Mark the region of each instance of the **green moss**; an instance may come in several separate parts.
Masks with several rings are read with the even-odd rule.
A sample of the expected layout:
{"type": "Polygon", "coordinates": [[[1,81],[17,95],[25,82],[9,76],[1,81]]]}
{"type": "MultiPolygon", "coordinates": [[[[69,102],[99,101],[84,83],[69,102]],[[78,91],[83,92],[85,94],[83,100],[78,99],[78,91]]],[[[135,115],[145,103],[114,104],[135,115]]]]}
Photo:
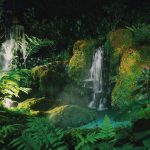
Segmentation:
{"type": "Polygon", "coordinates": [[[79,40],[81,41],[77,41],[74,45],[73,51],[73,55],[69,63],[69,74],[70,78],[77,82],[79,82],[83,80],[87,76],[89,68],[90,68],[93,56],[93,54],[97,46],[98,42],[95,40],[79,40]]]}
{"type": "Polygon", "coordinates": [[[32,99],[28,99],[20,103],[19,103],[17,108],[20,109],[29,109],[37,111],[43,111],[48,109],[52,107],[52,102],[51,101],[44,98],[30,98],[32,99]]]}
{"type": "Polygon", "coordinates": [[[110,58],[110,79],[113,79],[113,77],[117,77],[116,80],[114,87],[112,87],[112,102],[113,106],[121,107],[124,105],[129,103],[130,101],[135,99],[133,92],[137,87],[137,79],[141,76],[144,66],[150,64],[150,59],[149,61],[150,56],[149,51],[150,51],[150,47],[148,46],[144,46],[136,48],[134,48],[134,37],[133,32],[130,31],[126,29],[120,29],[113,32],[110,32],[107,38],[107,40],[105,44],[105,48],[109,50],[110,58]]]}
{"type": "Polygon", "coordinates": [[[46,112],[46,113],[49,117],[51,122],[55,125],[61,127],[77,127],[85,124],[89,122],[94,120],[96,118],[96,114],[95,112],[85,108],[75,105],[62,105],[64,106],[60,106],[55,108],[51,110],[46,112]]]}
{"type": "Polygon", "coordinates": [[[110,32],[108,35],[107,40],[105,44],[105,48],[109,50],[106,50],[110,52],[110,75],[113,76],[111,75],[116,75],[118,72],[119,67],[117,66],[119,66],[122,54],[129,48],[132,47],[133,43],[133,37],[132,32],[126,29],[120,29],[113,32],[110,32]]]}
{"type": "Polygon", "coordinates": [[[118,79],[114,88],[112,94],[113,105],[116,106],[121,107],[125,104],[127,104],[132,100],[134,100],[134,96],[132,95],[133,91],[137,88],[137,81],[140,76],[141,76],[144,66],[150,64],[150,59],[148,62],[148,57],[146,54],[148,53],[149,49],[141,48],[143,49],[128,49],[122,56],[121,63],[119,69],[119,79],[118,79]]]}
{"type": "MultiPolygon", "coordinates": [[[[132,32],[126,29],[119,29],[115,31],[109,33],[108,38],[110,41],[112,45],[113,49],[120,48],[130,48],[128,47],[132,46],[133,42],[133,37],[132,32]]],[[[118,52],[121,53],[121,51],[118,52]]]]}

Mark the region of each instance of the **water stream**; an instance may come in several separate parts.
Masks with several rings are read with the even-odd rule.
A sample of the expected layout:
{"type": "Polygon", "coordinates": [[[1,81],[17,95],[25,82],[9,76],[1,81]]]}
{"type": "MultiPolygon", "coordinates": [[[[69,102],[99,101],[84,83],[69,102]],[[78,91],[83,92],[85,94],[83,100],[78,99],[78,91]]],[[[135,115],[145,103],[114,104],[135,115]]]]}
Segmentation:
{"type": "Polygon", "coordinates": [[[0,70],[3,71],[9,71],[11,68],[12,62],[14,58],[15,60],[15,56],[17,56],[18,50],[22,56],[24,62],[25,64],[26,58],[26,44],[25,40],[24,27],[20,25],[15,25],[13,26],[9,29],[8,36],[7,34],[5,42],[3,42],[1,47],[0,50],[0,70]]]}
{"type": "Polygon", "coordinates": [[[102,110],[107,109],[106,104],[107,100],[105,96],[105,92],[103,87],[104,83],[103,76],[103,60],[104,54],[103,49],[104,48],[100,47],[98,48],[97,48],[95,53],[93,57],[92,65],[90,69],[89,76],[89,78],[84,81],[85,85],[83,85],[87,88],[90,88],[91,89],[93,94],[92,95],[92,99],[89,104],[88,107],[93,109],[102,110]]]}
{"type": "MultiPolygon", "coordinates": [[[[2,75],[8,72],[13,68],[14,69],[17,68],[17,61],[21,59],[22,59],[24,64],[25,64],[26,58],[27,57],[26,50],[26,44],[24,31],[24,27],[20,25],[14,25],[8,30],[8,34],[6,34],[6,39],[2,44],[0,48],[0,75],[1,73],[0,79],[2,75]],[[20,53],[20,55],[17,54],[20,53]],[[17,58],[20,57],[22,58],[17,58]],[[13,67],[12,66],[13,63],[13,67]]],[[[14,102],[9,98],[4,98],[3,102],[4,106],[9,108],[12,107],[16,107],[16,103],[14,102]]]]}

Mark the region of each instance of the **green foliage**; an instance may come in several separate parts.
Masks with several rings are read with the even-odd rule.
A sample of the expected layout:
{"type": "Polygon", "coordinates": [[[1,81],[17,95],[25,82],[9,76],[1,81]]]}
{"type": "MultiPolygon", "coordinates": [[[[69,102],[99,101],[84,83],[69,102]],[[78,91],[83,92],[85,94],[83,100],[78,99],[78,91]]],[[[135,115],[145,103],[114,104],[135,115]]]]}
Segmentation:
{"type": "Polygon", "coordinates": [[[31,89],[29,88],[28,87],[29,82],[28,80],[30,76],[30,72],[26,71],[27,70],[23,70],[21,71],[13,71],[3,76],[0,80],[0,88],[1,98],[3,99],[4,97],[11,98],[14,96],[17,97],[19,97],[19,92],[21,91],[27,94],[28,94],[31,89]]]}
{"type": "Polygon", "coordinates": [[[40,49],[40,48],[48,46],[52,46],[56,43],[52,40],[44,39],[40,39],[36,37],[32,36],[30,37],[26,35],[26,39],[27,49],[28,56],[27,57],[31,56],[33,54],[37,53],[40,49]]]}
{"type": "Polygon", "coordinates": [[[75,148],[75,150],[83,149],[81,150],[85,149],[90,150],[93,146],[94,148],[94,143],[96,143],[96,142],[99,138],[95,132],[94,133],[90,133],[85,136],[87,137],[84,137],[80,134],[76,135],[76,139],[77,137],[79,139],[79,143],[78,144],[75,148]]]}
{"type": "Polygon", "coordinates": [[[11,136],[9,135],[13,133],[13,132],[18,130],[18,126],[21,126],[18,124],[14,124],[12,125],[1,126],[3,127],[0,126],[1,128],[0,129],[0,144],[5,144],[6,141],[4,140],[9,136],[11,136]]]}
{"type": "Polygon", "coordinates": [[[28,109],[38,111],[42,111],[47,110],[51,108],[53,103],[49,100],[44,98],[29,98],[31,99],[26,99],[26,100],[18,104],[17,108],[20,109],[24,109],[24,110],[28,109]]]}
{"type": "Polygon", "coordinates": [[[128,27],[127,28],[127,29],[133,32],[134,38],[133,37],[134,41],[134,45],[136,46],[149,45],[150,43],[150,25],[141,24],[137,24],[139,25],[128,27]]]}
{"type": "Polygon", "coordinates": [[[102,123],[100,135],[101,139],[109,139],[114,138],[115,134],[115,131],[108,116],[106,115],[104,118],[103,125],[102,123]]]}
{"type": "Polygon", "coordinates": [[[98,132],[87,133],[86,135],[82,135],[81,133],[76,134],[76,138],[77,138],[79,142],[75,148],[76,150],[83,149],[81,150],[88,149],[93,149],[97,147],[103,147],[103,150],[106,148],[112,148],[115,141],[115,137],[116,133],[112,125],[108,116],[106,115],[104,118],[103,125],[102,123],[101,130],[98,132]],[[101,141],[101,142],[99,145],[98,142],[100,139],[101,141]],[[108,142],[108,143],[107,143],[104,142],[106,141],[108,142]],[[108,144],[109,142],[109,146],[108,145],[108,144]]]}
{"type": "Polygon", "coordinates": [[[150,103],[149,99],[141,99],[143,100],[134,101],[127,104],[129,105],[127,105],[120,110],[120,113],[118,113],[117,118],[120,120],[134,120],[144,118],[149,119],[150,117],[150,106],[149,108],[150,103]]]}
{"type": "Polygon", "coordinates": [[[139,66],[140,60],[141,62],[140,58],[144,60],[144,58],[141,58],[139,52],[136,50],[135,50],[130,49],[125,52],[124,53],[121,59],[121,61],[119,69],[119,75],[115,86],[112,92],[112,102],[113,106],[121,108],[128,104],[133,99],[131,95],[132,95],[132,92],[136,89],[137,85],[136,82],[138,78],[141,75],[142,71],[141,73],[142,68],[140,64],[139,66]]]}
{"type": "Polygon", "coordinates": [[[125,106],[121,108],[121,111],[119,115],[122,120],[126,119],[131,120],[129,119],[133,120],[142,118],[146,118],[149,119],[150,117],[150,86],[149,88],[150,82],[150,70],[148,66],[145,66],[144,70],[142,72],[141,76],[138,77],[136,83],[137,81],[137,86],[135,90],[131,93],[134,97],[133,101],[126,103],[126,105],[123,105],[125,106]]]}
{"type": "Polygon", "coordinates": [[[144,71],[143,69],[142,75],[138,78],[137,83],[137,87],[133,93],[134,94],[136,94],[136,98],[139,99],[150,99],[150,68],[149,66],[145,66],[144,71]]]}
{"type": "Polygon", "coordinates": [[[47,118],[29,118],[27,123],[26,126],[27,128],[25,129],[20,137],[18,137],[11,142],[10,144],[12,147],[16,147],[18,150],[21,149],[33,149],[37,150],[46,149],[56,149],[56,150],[60,149],[64,150],[67,147],[62,145],[64,144],[62,139],[65,133],[62,129],[55,128],[50,122],[47,118]]]}
{"type": "Polygon", "coordinates": [[[61,52],[57,54],[53,54],[51,60],[54,61],[67,61],[67,63],[70,57],[69,50],[67,49],[68,50],[61,51],[61,52]]]}

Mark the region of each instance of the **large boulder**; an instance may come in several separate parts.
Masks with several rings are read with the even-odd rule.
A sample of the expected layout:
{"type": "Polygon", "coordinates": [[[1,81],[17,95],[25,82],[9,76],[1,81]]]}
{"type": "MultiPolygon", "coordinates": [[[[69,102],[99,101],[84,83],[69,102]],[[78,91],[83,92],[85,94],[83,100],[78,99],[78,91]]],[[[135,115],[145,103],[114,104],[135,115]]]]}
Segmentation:
{"type": "Polygon", "coordinates": [[[69,75],[72,80],[78,83],[82,81],[84,80],[82,79],[85,79],[88,74],[90,68],[92,63],[93,54],[95,51],[95,50],[98,46],[98,42],[95,40],[81,40],[77,41],[74,45],[73,50],[73,55],[71,59],[70,58],[69,67],[69,75]]]}
{"type": "Polygon", "coordinates": [[[96,115],[97,116],[95,111],[90,110],[86,108],[81,107],[76,105],[62,105],[64,106],[59,106],[51,110],[46,112],[47,115],[49,115],[50,120],[55,126],[60,127],[66,128],[69,127],[78,127],[96,119],[96,115]]]}
{"type": "Polygon", "coordinates": [[[134,44],[134,37],[132,32],[126,29],[119,29],[119,30],[112,32],[109,34],[107,42],[104,44],[111,50],[110,55],[110,75],[113,80],[112,76],[116,78],[114,87],[113,85],[112,94],[112,102],[113,106],[121,107],[126,104],[127,104],[132,100],[134,100],[134,96],[133,93],[137,87],[137,81],[139,77],[140,77],[145,66],[150,65],[150,59],[149,61],[150,53],[149,55],[150,47],[149,45],[135,47],[134,44]]]}

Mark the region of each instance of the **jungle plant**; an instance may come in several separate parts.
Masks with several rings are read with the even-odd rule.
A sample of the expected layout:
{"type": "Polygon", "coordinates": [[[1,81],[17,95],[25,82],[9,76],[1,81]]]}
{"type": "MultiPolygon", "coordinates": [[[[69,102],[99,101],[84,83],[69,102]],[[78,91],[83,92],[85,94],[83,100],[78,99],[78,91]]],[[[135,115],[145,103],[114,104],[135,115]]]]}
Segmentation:
{"type": "Polygon", "coordinates": [[[55,128],[50,122],[48,119],[49,118],[38,118],[34,117],[36,118],[30,118],[26,121],[28,121],[26,125],[26,129],[24,130],[23,131],[21,136],[13,140],[10,144],[13,147],[19,149],[24,149],[28,150],[32,149],[34,150],[49,149],[64,150],[66,149],[66,145],[65,147],[62,139],[65,133],[62,129],[55,128]]]}
{"type": "Polygon", "coordinates": [[[0,125],[1,129],[0,127],[0,145],[5,143],[5,139],[9,136],[11,135],[9,134],[11,134],[19,129],[18,127],[21,125],[18,124],[15,124],[11,125],[6,125],[1,127],[0,125]]]}
{"type": "Polygon", "coordinates": [[[142,24],[137,24],[139,25],[128,27],[126,27],[127,29],[133,32],[133,41],[135,46],[140,46],[145,44],[146,46],[146,44],[149,45],[150,43],[150,25],[142,24]]]}
{"type": "Polygon", "coordinates": [[[52,40],[44,39],[40,39],[36,37],[32,36],[30,36],[30,37],[26,35],[26,39],[27,49],[27,53],[28,53],[27,57],[38,52],[40,49],[40,48],[48,46],[54,46],[55,42],[52,40]]]}
{"type": "Polygon", "coordinates": [[[115,137],[115,131],[108,116],[106,115],[105,115],[103,123],[101,127],[101,130],[100,135],[101,139],[105,139],[103,140],[107,139],[110,139],[115,137]]]}
{"type": "Polygon", "coordinates": [[[136,94],[138,99],[150,99],[150,66],[145,66],[143,71],[142,74],[137,81],[137,85],[138,85],[136,90],[135,90],[133,94],[136,94]]]}
{"type": "Polygon", "coordinates": [[[124,107],[121,110],[119,115],[124,121],[124,119],[131,120],[139,119],[143,118],[150,119],[150,70],[149,66],[145,66],[141,76],[138,78],[137,83],[137,87],[133,93],[132,94],[135,98],[133,99],[135,100],[129,103],[124,107]]]}
{"type": "Polygon", "coordinates": [[[69,50],[67,49],[68,50],[61,51],[61,52],[57,54],[53,54],[52,61],[68,61],[70,56],[69,54],[69,50]]]}
{"type": "Polygon", "coordinates": [[[98,132],[89,133],[85,136],[81,135],[83,134],[78,134],[76,135],[79,140],[79,142],[75,148],[76,150],[80,149],[84,149],[91,150],[89,149],[96,147],[94,148],[99,147],[98,141],[101,141],[101,143],[105,148],[108,144],[109,141],[110,146],[113,147],[113,145],[115,142],[115,134],[116,134],[114,129],[112,125],[108,116],[106,115],[104,118],[103,125],[102,123],[101,130],[98,132]],[[105,142],[106,141],[108,142],[105,142]]]}
{"type": "Polygon", "coordinates": [[[27,87],[29,86],[27,85],[29,73],[24,70],[25,71],[13,71],[3,76],[0,80],[0,97],[1,99],[8,98],[12,98],[13,96],[15,97],[19,97],[19,92],[21,91],[27,94],[28,94],[31,89],[27,87]]]}

